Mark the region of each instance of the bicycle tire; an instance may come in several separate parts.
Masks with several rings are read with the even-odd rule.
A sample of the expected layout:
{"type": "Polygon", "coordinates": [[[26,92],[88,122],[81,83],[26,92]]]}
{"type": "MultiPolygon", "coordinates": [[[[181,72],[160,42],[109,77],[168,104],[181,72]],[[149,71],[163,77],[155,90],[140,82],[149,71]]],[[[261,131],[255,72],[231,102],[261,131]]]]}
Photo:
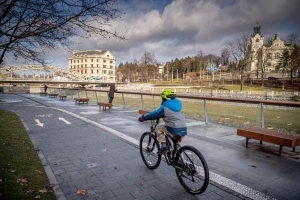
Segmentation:
{"type": "Polygon", "coordinates": [[[184,146],[179,149],[179,150],[176,156],[175,165],[175,170],[180,183],[189,193],[196,194],[200,194],[204,192],[207,188],[209,183],[209,169],[207,164],[202,154],[195,148],[191,146],[184,146]]]}
{"type": "Polygon", "coordinates": [[[160,149],[159,143],[156,137],[150,132],[146,132],[141,136],[140,143],[140,153],[143,161],[146,166],[150,169],[155,169],[160,165],[161,159],[161,155],[157,154],[157,153],[160,149]]]}

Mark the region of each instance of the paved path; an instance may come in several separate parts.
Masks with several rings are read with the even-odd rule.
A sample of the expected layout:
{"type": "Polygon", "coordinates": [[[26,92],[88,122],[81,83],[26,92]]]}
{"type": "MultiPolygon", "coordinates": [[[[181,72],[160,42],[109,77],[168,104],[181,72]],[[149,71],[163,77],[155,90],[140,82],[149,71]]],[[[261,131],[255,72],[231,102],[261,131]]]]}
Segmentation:
{"type": "Polygon", "coordinates": [[[149,130],[149,123],[141,123],[137,121],[138,115],[138,110],[124,110],[114,106],[110,113],[99,111],[98,106],[92,103],[78,105],[72,100],[61,101],[57,98],[51,98],[30,94],[15,95],[11,94],[0,94],[0,109],[11,110],[19,114],[24,123],[35,146],[40,150],[39,154],[51,183],[55,185],[54,189],[57,199],[187,199],[300,199],[300,154],[299,147],[292,153],[290,148],[283,148],[283,157],[278,156],[279,146],[267,144],[260,145],[258,141],[250,141],[249,148],[245,148],[245,138],[236,136],[236,128],[213,124],[208,124],[187,119],[189,135],[183,139],[182,145],[188,144],[197,148],[206,158],[210,171],[211,181],[208,188],[203,194],[195,196],[187,193],[176,178],[175,170],[163,162],[156,170],[148,170],[143,163],[138,150],[138,142],[142,133],[149,130]],[[78,195],[77,190],[86,190],[86,195],[78,195]]]}

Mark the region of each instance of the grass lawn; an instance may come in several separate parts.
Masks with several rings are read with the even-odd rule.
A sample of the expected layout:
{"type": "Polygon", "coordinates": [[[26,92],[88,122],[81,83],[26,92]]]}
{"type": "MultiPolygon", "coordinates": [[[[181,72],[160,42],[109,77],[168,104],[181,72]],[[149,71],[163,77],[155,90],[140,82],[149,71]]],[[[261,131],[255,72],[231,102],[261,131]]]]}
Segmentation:
{"type": "Polygon", "coordinates": [[[0,110],[0,186],[0,199],[5,199],[9,200],[16,199],[20,199],[24,200],[29,199],[42,199],[49,200],[56,199],[56,197],[49,182],[41,162],[27,132],[24,127],[18,115],[12,112],[0,110]]]}

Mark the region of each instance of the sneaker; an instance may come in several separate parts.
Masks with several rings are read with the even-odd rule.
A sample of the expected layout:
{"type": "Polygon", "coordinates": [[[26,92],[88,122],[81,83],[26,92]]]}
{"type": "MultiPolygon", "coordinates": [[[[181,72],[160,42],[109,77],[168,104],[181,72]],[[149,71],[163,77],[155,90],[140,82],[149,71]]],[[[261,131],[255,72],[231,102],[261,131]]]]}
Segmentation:
{"type": "Polygon", "coordinates": [[[166,144],[162,144],[159,152],[158,153],[158,154],[162,154],[170,152],[169,151],[169,150],[166,144]]]}

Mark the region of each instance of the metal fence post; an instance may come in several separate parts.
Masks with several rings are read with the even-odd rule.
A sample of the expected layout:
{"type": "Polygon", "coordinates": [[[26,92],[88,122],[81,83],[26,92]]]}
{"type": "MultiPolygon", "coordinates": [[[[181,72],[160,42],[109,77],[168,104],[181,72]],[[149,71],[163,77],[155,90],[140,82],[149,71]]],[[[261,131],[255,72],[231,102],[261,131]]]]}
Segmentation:
{"type": "Polygon", "coordinates": [[[88,98],[87,91],[85,89],[86,98],[88,98]]]}
{"type": "Polygon", "coordinates": [[[144,109],[144,105],[143,96],[141,93],[141,97],[142,109],[144,109]]]}
{"type": "Polygon", "coordinates": [[[261,111],[261,127],[264,128],[265,127],[264,124],[264,108],[263,103],[260,103],[261,111]]]}
{"type": "Polygon", "coordinates": [[[98,98],[97,93],[95,90],[96,101],[98,102],[98,98]]]}
{"type": "Polygon", "coordinates": [[[123,105],[123,109],[126,109],[126,103],[125,102],[124,93],[122,93],[122,97],[123,105]]]}
{"type": "Polygon", "coordinates": [[[206,99],[204,99],[204,109],[205,121],[206,125],[209,121],[208,118],[207,110],[206,99]]]}
{"type": "Polygon", "coordinates": [[[77,88],[77,92],[78,98],[80,98],[79,91],[77,88]]]}

